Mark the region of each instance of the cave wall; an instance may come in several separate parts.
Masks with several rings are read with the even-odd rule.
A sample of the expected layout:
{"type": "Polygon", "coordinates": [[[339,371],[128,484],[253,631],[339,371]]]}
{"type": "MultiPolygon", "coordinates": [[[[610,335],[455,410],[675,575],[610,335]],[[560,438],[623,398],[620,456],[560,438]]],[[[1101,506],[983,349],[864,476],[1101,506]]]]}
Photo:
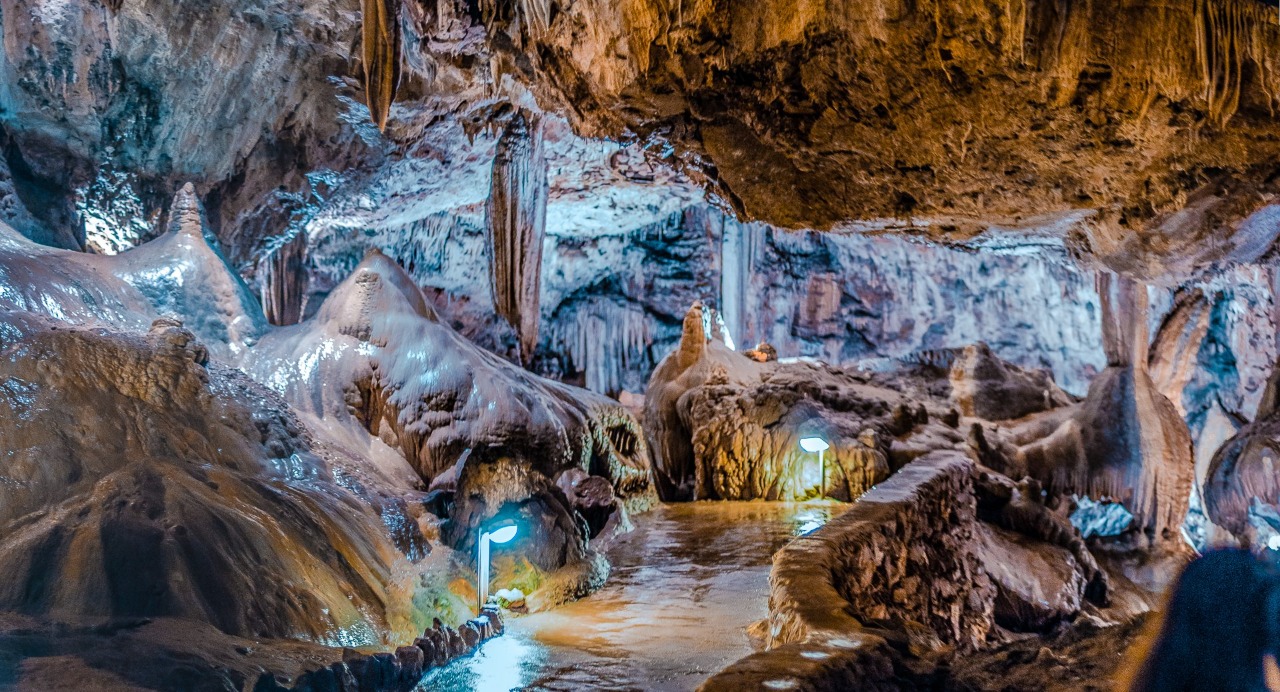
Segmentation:
{"type": "MultiPolygon", "coordinates": [[[[992,252],[936,244],[891,234],[789,232],[760,224],[741,224],[705,203],[676,209],[648,224],[609,232],[575,226],[551,204],[544,253],[542,322],[547,325],[535,369],[607,392],[642,391],[652,366],[677,343],[685,309],[697,299],[720,305],[730,336],[742,350],[766,339],[785,357],[808,356],[843,365],[870,358],[903,358],[919,352],[956,348],[984,339],[1000,357],[1027,367],[1048,368],[1069,391],[1083,392],[1091,375],[1103,366],[1096,294],[1090,274],[1071,262],[1063,249],[1038,243],[992,252]]],[[[496,319],[488,296],[482,223],[465,208],[454,213],[442,212],[402,225],[353,231],[345,226],[314,224],[307,261],[312,273],[312,302],[359,260],[367,247],[378,247],[404,266],[435,300],[437,309],[467,336],[500,353],[510,353],[515,336],[496,319]]]]}

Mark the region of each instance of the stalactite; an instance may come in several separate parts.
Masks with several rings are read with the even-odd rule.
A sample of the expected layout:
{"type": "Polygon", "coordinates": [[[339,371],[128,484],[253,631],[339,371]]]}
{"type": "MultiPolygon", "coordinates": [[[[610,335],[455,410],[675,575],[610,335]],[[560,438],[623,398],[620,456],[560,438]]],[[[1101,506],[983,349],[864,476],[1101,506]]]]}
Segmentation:
{"type": "Polygon", "coordinates": [[[731,335],[744,347],[755,343],[764,336],[755,329],[750,319],[753,309],[749,299],[753,292],[751,283],[762,237],[766,230],[755,224],[742,224],[733,219],[725,218],[721,240],[721,269],[720,306],[725,324],[731,335]]]}
{"type": "MultiPolygon", "coordinates": [[[[1264,27],[1273,23],[1275,10],[1259,3],[1239,0],[1197,0],[1194,14],[1196,55],[1200,65],[1210,120],[1219,125],[1225,124],[1236,112],[1239,107],[1244,85],[1244,66],[1248,60],[1263,65],[1268,57],[1264,54],[1266,43],[1257,33],[1264,27]]],[[[1264,76],[1260,81],[1270,103],[1271,89],[1264,76]]]]}
{"type": "Polygon", "coordinates": [[[301,321],[305,306],[307,275],[305,260],[307,241],[306,234],[298,233],[293,239],[285,243],[261,263],[260,292],[261,303],[266,317],[272,324],[281,326],[295,324],[301,321]]]}
{"type": "Polygon", "coordinates": [[[649,329],[650,319],[642,309],[608,299],[597,299],[575,307],[570,315],[559,316],[553,324],[552,344],[567,354],[575,371],[585,373],[585,388],[601,393],[614,394],[622,391],[624,371],[646,357],[648,347],[652,340],[649,329]]]}
{"type": "Polygon", "coordinates": [[[478,0],[482,19],[491,32],[503,29],[509,26],[516,29],[515,36],[522,36],[531,41],[537,41],[546,35],[550,26],[552,15],[552,0],[478,0]]]}
{"type": "Polygon", "coordinates": [[[516,328],[520,346],[520,358],[526,365],[531,361],[538,339],[542,253],[545,228],[548,187],[547,168],[542,146],[540,126],[533,116],[522,110],[514,117],[500,137],[493,165],[491,189],[487,207],[487,241],[492,292],[496,312],[516,328]]]}
{"type": "Polygon", "coordinates": [[[366,99],[371,118],[380,130],[385,130],[390,108],[399,87],[401,72],[400,58],[401,50],[401,32],[399,18],[399,0],[362,0],[362,44],[366,99]]]}

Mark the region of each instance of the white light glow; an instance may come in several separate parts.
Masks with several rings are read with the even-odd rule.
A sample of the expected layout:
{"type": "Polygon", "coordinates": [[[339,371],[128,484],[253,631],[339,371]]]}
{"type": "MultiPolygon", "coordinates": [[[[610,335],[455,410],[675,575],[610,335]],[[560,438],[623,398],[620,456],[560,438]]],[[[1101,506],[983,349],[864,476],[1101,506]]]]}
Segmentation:
{"type": "Polygon", "coordinates": [[[812,453],[819,452],[829,449],[829,443],[821,438],[815,437],[806,437],[800,439],[799,444],[804,451],[812,453]]]}
{"type": "Polygon", "coordinates": [[[489,539],[494,543],[499,544],[503,544],[508,542],[516,536],[517,528],[514,524],[509,526],[503,527],[489,533],[489,539]]]}

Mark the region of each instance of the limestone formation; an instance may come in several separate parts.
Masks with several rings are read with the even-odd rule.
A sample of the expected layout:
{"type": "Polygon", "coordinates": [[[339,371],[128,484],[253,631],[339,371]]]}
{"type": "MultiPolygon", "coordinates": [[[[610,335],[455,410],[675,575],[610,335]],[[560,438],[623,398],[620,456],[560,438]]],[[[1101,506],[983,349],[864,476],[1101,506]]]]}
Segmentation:
{"type": "Polygon", "coordinates": [[[1002,420],[1020,418],[1026,415],[1059,407],[1071,403],[1070,398],[1054,383],[1051,374],[1041,371],[1029,372],[1005,363],[996,357],[987,344],[980,342],[963,349],[951,367],[950,376],[952,388],[951,397],[962,415],[990,420],[1002,420]]]}
{"type": "Polygon", "coordinates": [[[436,508],[449,519],[442,536],[458,549],[473,552],[478,526],[509,511],[519,515],[532,534],[519,539],[524,558],[545,573],[568,567],[565,579],[575,583],[548,589],[548,599],[572,597],[599,586],[602,576],[601,557],[588,549],[591,528],[551,480],[573,469],[600,477],[619,500],[609,509],[622,513],[644,511],[653,503],[646,448],[639,426],[625,409],[604,397],[539,378],[474,346],[441,322],[407,274],[381,253],[372,251],[344,284],[331,293],[313,320],[266,335],[253,350],[245,369],[272,387],[302,412],[340,433],[352,445],[376,457],[390,447],[416,474],[416,482],[443,490],[436,508]]]}
{"type": "Polygon", "coordinates": [[[23,481],[0,487],[0,607],[72,622],[101,617],[179,617],[207,623],[230,635],[380,643],[420,624],[423,616],[408,602],[391,596],[414,590],[407,558],[385,530],[377,496],[334,483],[337,459],[325,459],[312,447],[306,427],[273,395],[237,371],[209,362],[206,350],[176,322],[160,319],[146,335],[72,327],[25,313],[4,313],[0,350],[13,356],[0,362],[7,387],[0,401],[7,450],[2,475],[23,481]],[[105,429],[131,432],[107,438],[98,434],[105,429]]]}
{"type": "Polygon", "coordinates": [[[1194,468],[1190,434],[1173,404],[1159,391],[1148,370],[1147,301],[1145,288],[1126,278],[1104,274],[1099,277],[1103,311],[1103,330],[1109,366],[1091,384],[1088,396],[1063,420],[1049,418],[1028,424],[1014,439],[1021,444],[1016,469],[1006,470],[1016,477],[1025,474],[1041,481],[1052,494],[1078,494],[1121,501],[1134,516],[1134,527],[1153,540],[1178,542],[1181,524],[1186,514],[1194,468]]]}
{"type": "Polygon", "coordinates": [[[1276,460],[1280,458],[1280,418],[1276,407],[1277,375],[1273,375],[1255,420],[1245,425],[1219,448],[1210,463],[1204,485],[1205,508],[1212,521],[1246,544],[1258,546],[1280,531],[1280,521],[1276,520],[1280,499],[1280,478],[1275,471],[1276,460]]]}
{"type": "Polygon", "coordinates": [[[538,337],[543,242],[545,235],[547,192],[547,165],[543,155],[542,134],[538,122],[521,110],[509,123],[498,142],[494,160],[491,187],[487,209],[487,243],[493,300],[496,311],[516,329],[520,346],[520,358],[526,365],[532,360],[538,337]]]}
{"type": "Polygon", "coordinates": [[[882,399],[898,399],[842,371],[805,364],[760,363],[728,349],[721,341],[712,338],[704,306],[696,302],[686,315],[681,345],[656,368],[646,396],[645,431],[654,452],[660,491],[670,498],[723,499],[798,499],[815,493],[852,500],[888,474],[887,450],[867,443],[889,409],[882,399]],[[830,442],[821,466],[814,454],[801,449],[799,439],[814,435],[830,442]]]}
{"type": "Polygon", "coordinates": [[[400,84],[401,72],[401,50],[400,1],[396,0],[361,0],[361,13],[364,82],[367,104],[373,123],[381,130],[385,130],[390,108],[400,84]]]}
{"type": "MultiPolygon", "coordinates": [[[[1039,665],[1052,685],[1093,667],[1057,657],[1072,637],[1105,644],[1130,636],[1093,630],[1143,612],[1192,545],[1280,546],[1279,274],[1280,19],[1258,0],[936,0],[932,2],[769,0],[214,0],[0,0],[0,685],[140,689],[401,690],[502,630],[495,611],[470,621],[480,532],[510,519],[521,531],[492,554],[495,591],[534,611],[591,594],[611,576],[607,550],[628,550],[623,533],[662,500],[821,500],[804,511],[847,513],[785,545],[775,558],[762,650],[707,682],[706,689],[966,688],[958,667],[1039,665]]],[[[756,566],[788,536],[769,536],[756,566]]]]}

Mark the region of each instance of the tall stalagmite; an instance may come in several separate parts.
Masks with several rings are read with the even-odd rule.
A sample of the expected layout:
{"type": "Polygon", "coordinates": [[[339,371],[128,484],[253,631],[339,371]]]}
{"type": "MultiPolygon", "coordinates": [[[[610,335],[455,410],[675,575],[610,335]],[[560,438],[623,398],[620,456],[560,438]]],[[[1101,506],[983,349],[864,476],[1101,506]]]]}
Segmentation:
{"type": "Polygon", "coordinates": [[[531,360],[538,341],[542,249],[544,240],[548,190],[547,167],[543,151],[540,126],[535,117],[522,109],[506,127],[498,143],[493,165],[491,188],[487,210],[487,242],[490,259],[490,277],[495,308],[518,332],[521,361],[527,365],[531,360]]]}
{"type": "Polygon", "coordinates": [[[1103,342],[1109,366],[1092,382],[1088,395],[1073,415],[1048,437],[1022,448],[1029,474],[1045,482],[1052,492],[1076,493],[1098,499],[1107,498],[1122,502],[1134,516],[1134,527],[1157,541],[1175,539],[1186,513],[1194,467],[1190,432],[1175,406],[1159,391],[1148,370],[1147,292],[1144,286],[1129,278],[1105,272],[1098,276],[1098,290],[1102,304],[1103,342]]]}
{"type": "Polygon", "coordinates": [[[400,52],[399,0],[362,0],[362,43],[366,98],[371,118],[380,130],[385,130],[391,104],[398,89],[401,77],[400,52]]]}

